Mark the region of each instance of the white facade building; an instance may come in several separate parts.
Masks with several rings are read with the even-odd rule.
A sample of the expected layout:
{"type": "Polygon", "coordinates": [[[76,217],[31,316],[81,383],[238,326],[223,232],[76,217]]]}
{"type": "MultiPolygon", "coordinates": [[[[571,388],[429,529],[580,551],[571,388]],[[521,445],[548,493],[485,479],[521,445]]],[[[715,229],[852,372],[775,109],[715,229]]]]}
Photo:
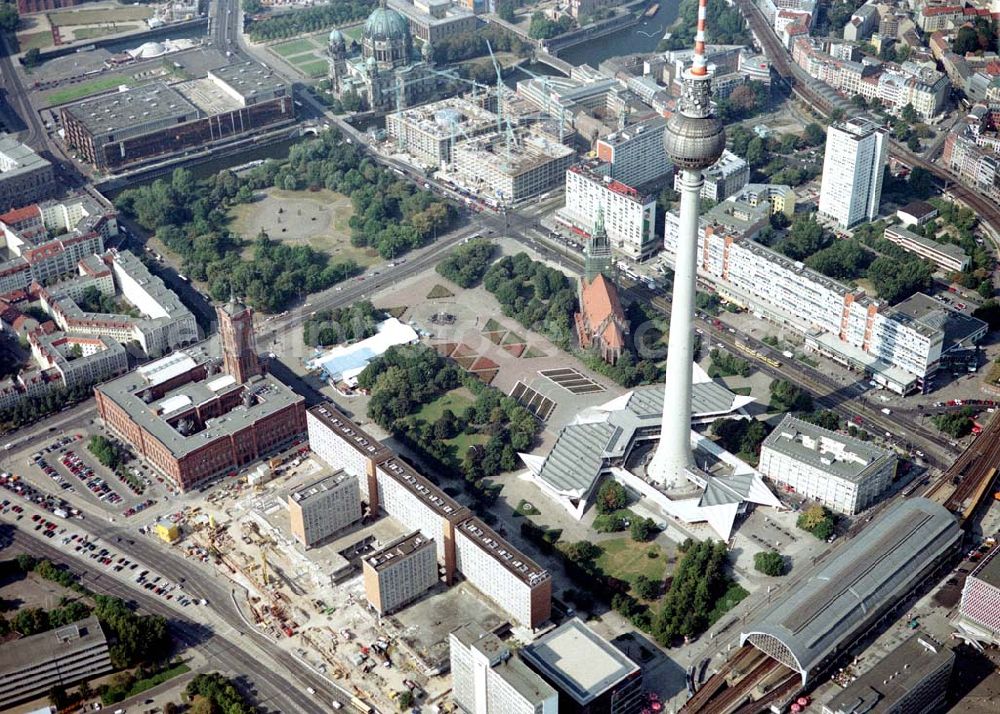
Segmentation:
{"type": "Polygon", "coordinates": [[[667,178],[673,171],[673,165],[665,150],[663,143],[666,121],[663,117],[658,116],[625,128],[597,141],[596,151],[598,160],[609,163],[611,178],[629,186],[637,187],[647,183],[667,178]]]}
{"type": "Polygon", "coordinates": [[[474,587],[499,605],[502,609],[522,626],[534,627],[549,619],[552,587],[551,575],[521,553],[514,550],[498,535],[477,518],[472,518],[460,524],[455,533],[457,568],[474,587]]]}
{"type": "MultiPolygon", "coordinates": [[[[797,330],[806,336],[807,346],[853,368],[869,372],[874,380],[899,393],[909,393],[938,368],[944,339],[944,331],[926,326],[886,305],[869,298],[864,294],[744,237],[703,223],[699,231],[698,252],[698,277],[715,288],[722,297],[745,307],[759,317],[797,330]]],[[[679,221],[675,213],[667,212],[664,245],[667,258],[672,260],[676,250],[679,221]]]]}
{"type": "Polygon", "coordinates": [[[897,458],[892,452],[873,445],[792,417],[787,415],[763,443],[760,458],[759,470],[772,481],[793,488],[796,493],[819,502],[834,512],[853,515],[875,504],[890,486],[896,470],[897,458]]]}
{"type": "Polygon", "coordinates": [[[452,678],[452,699],[465,714],[558,714],[558,693],[508,649],[496,635],[487,632],[478,624],[470,623],[453,631],[449,637],[452,678]]]}
{"type": "Polygon", "coordinates": [[[326,476],[289,494],[288,503],[292,533],[304,546],[308,548],[361,519],[362,515],[360,495],[357,478],[341,470],[331,475],[326,476]]]}
{"type": "Polygon", "coordinates": [[[375,465],[391,456],[391,450],[366,433],[329,403],[311,407],[306,414],[310,450],[331,467],[340,468],[357,478],[362,499],[372,505],[369,482],[374,480],[375,465]]]}
{"type": "Polygon", "coordinates": [[[820,213],[836,220],[841,227],[848,228],[866,220],[871,221],[878,215],[888,144],[885,130],[873,123],[865,120],[851,120],[828,127],[819,206],[820,213]]]}
{"type": "Polygon", "coordinates": [[[608,176],[602,176],[584,165],[570,167],[566,174],[565,206],[559,213],[559,219],[589,235],[597,221],[599,211],[603,210],[605,228],[612,248],[634,260],[643,260],[658,250],[655,221],[655,199],[650,196],[643,196],[635,189],[608,176]]]}
{"type": "MultiPolygon", "coordinates": [[[[720,202],[742,190],[749,183],[750,169],[747,161],[726,149],[719,160],[703,171],[704,183],[700,193],[701,198],[709,199],[716,202],[720,202]]],[[[680,173],[676,173],[674,180],[674,191],[680,191],[680,173]]]]}

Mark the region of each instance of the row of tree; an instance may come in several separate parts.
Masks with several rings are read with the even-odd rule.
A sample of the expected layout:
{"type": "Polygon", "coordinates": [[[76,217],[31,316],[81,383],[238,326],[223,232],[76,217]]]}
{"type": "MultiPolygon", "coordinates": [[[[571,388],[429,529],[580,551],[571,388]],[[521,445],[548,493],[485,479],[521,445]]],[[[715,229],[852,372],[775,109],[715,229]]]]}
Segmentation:
{"type": "Polygon", "coordinates": [[[710,541],[694,542],[689,538],[679,547],[684,555],[677,567],[662,606],[653,623],[652,632],[657,641],[664,646],[674,644],[681,638],[688,639],[696,636],[705,630],[723,613],[734,606],[748,593],[735,585],[726,571],[727,559],[727,545],[720,541],[710,541]]]}
{"type": "Polygon", "coordinates": [[[101,464],[113,470],[117,469],[119,465],[123,463],[124,459],[124,455],[122,450],[118,445],[102,435],[95,435],[90,438],[87,446],[88,450],[96,457],[101,464]]]}
{"type": "Polygon", "coordinates": [[[567,350],[570,344],[572,319],[577,307],[575,286],[563,273],[540,262],[532,260],[527,254],[522,252],[514,256],[505,256],[491,266],[483,279],[484,286],[498,300],[505,315],[513,318],[527,328],[546,335],[553,343],[567,350]]]}
{"type": "Polygon", "coordinates": [[[253,20],[248,28],[253,42],[263,42],[290,37],[313,32],[362,20],[370,14],[376,5],[375,0],[342,0],[341,2],[319,5],[290,11],[253,20]]]}
{"type": "Polygon", "coordinates": [[[198,674],[189,682],[185,690],[186,695],[192,700],[192,706],[190,710],[193,714],[257,714],[258,710],[246,700],[231,680],[217,672],[198,674]]]}
{"type": "Polygon", "coordinates": [[[722,376],[735,376],[748,377],[752,371],[752,367],[749,361],[722,349],[715,348],[710,351],[710,359],[712,367],[722,376]]]}
{"type": "Polygon", "coordinates": [[[572,17],[564,14],[555,19],[551,19],[543,11],[537,11],[532,14],[528,32],[530,37],[534,39],[549,39],[567,32],[574,27],[575,23],[572,17]]]}
{"type": "Polygon", "coordinates": [[[467,289],[475,286],[482,280],[494,258],[495,248],[490,241],[483,239],[477,239],[460,246],[448,254],[442,261],[437,264],[436,269],[439,274],[463,288],[467,289]]]}
{"type": "Polygon", "coordinates": [[[490,47],[496,52],[509,52],[520,57],[528,56],[531,51],[530,45],[514,34],[495,24],[489,24],[474,31],[461,33],[442,38],[433,44],[432,48],[434,61],[439,64],[448,64],[488,56],[490,47]]]}
{"type": "Polygon", "coordinates": [[[77,385],[70,389],[57,388],[51,389],[42,396],[21,398],[12,408],[0,411],[0,431],[6,433],[34,423],[63,408],[74,405],[92,395],[91,385],[77,385]]]}
{"type": "Polygon", "coordinates": [[[306,345],[316,347],[359,341],[376,334],[379,322],[384,318],[384,314],[376,309],[369,300],[361,300],[348,306],[318,311],[304,322],[303,329],[303,340],[306,345]]]}

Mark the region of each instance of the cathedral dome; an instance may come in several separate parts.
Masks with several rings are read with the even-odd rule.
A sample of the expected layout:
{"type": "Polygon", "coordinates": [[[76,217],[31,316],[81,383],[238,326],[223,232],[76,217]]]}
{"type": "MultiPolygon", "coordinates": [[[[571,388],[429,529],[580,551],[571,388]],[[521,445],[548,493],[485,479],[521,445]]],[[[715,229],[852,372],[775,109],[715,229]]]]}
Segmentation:
{"type": "Polygon", "coordinates": [[[400,41],[405,41],[409,39],[409,23],[401,14],[394,10],[381,5],[369,15],[364,27],[364,37],[374,40],[389,41],[395,40],[400,41]]]}
{"type": "Polygon", "coordinates": [[[328,42],[330,46],[338,49],[346,47],[346,41],[342,32],[337,29],[332,29],[328,37],[328,42]]]}

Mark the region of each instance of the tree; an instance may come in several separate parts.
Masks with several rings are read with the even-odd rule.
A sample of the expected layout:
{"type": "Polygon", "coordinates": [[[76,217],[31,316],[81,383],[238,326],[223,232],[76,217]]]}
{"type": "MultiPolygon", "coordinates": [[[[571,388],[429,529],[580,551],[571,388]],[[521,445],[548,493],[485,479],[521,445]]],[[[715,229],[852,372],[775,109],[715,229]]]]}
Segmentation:
{"type": "Polygon", "coordinates": [[[799,387],[784,379],[773,380],[770,386],[771,404],[775,409],[782,412],[797,411],[811,411],[813,405],[811,396],[799,387]]]}
{"type": "Polygon", "coordinates": [[[902,109],[900,112],[901,119],[909,124],[915,124],[919,118],[914,106],[908,102],[902,109]]]}
{"type": "Polygon", "coordinates": [[[633,540],[639,542],[646,542],[652,539],[656,534],[657,530],[655,522],[649,518],[636,516],[630,523],[630,535],[633,540]]]}
{"type": "Polygon", "coordinates": [[[921,141],[915,134],[911,134],[907,140],[907,147],[911,152],[918,153],[921,151],[922,147],[921,141]]]}
{"type": "Polygon", "coordinates": [[[829,236],[824,229],[815,219],[814,214],[800,214],[793,222],[787,238],[778,246],[779,250],[794,260],[804,260],[814,254],[829,241],[829,236]]]}
{"type": "Polygon", "coordinates": [[[796,523],[797,527],[810,533],[820,540],[827,540],[833,535],[835,528],[835,521],[832,513],[826,508],[818,504],[814,504],[802,512],[798,518],[796,523]]]}
{"type": "Polygon", "coordinates": [[[754,566],[757,571],[769,576],[780,576],[784,574],[785,570],[785,561],[782,555],[774,550],[755,552],[754,559],[754,566]]]}
{"type": "Polygon", "coordinates": [[[1000,330],[1000,303],[996,299],[990,298],[985,301],[982,305],[973,311],[973,316],[988,323],[989,329],[992,331],[1000,330]]]}
{"type": "Polygon", "coordinates": [[[219,714],[219,709],[212,700],[207,697],[201,695],[197,695],[192,700],[190,710],[189,709],[190,714],[219,714]]]}
{"type": "Polygon", "coordinates": [[[56,708],[57,711],[61,710],[67,706],[69,702],[66,690],[63,686],[57,685],[52,687],[49,691],[48,699],[51,705],[56,708]]]}
{"type": "Polygon", "coordinates": [[[262,12],[263,6],[260,0],[241,0],[242,9],[246,14],[253,15],[262,12]]]}
{"type": "Polygon", "coordinates": [[[835,412],[828,410],[820,410],[808,415],[804,415],[799,418],[831,431],[837,431],[840,427],[841,421],[839,416],[835,412]]]}
{"type": "Polygon", "coordinates": [[[588,541],[579,541],[565,545],[562,552],[569,562],[581,565],[592,563],[602,552],[598,546],[588,541]]]}
{"type": "Polygon", "coordinates": [[[81,699],[86,700],[92,697],[94,693],[90,685],[89,681],[85,680],[78,686],[78,692],[81,699]]]}
{"type": "Polygon", "coordinates": [[[632,584],[633,589],[637,597],[643,600],[654,600],[659,596],[663,583],[640,574],[634,580],[632,584]]]}
{"type": "Polygon", "coordinates": [[[826,134],[822,127],[818,123],[812,122],[806,126],[803,133],[803,137],[807,145],[812,147],[821,145],[825,142],[826,134]]]}
{"type": "Polygon", "coordinates": [[[32,47],[25,52],[23,56],[22,61],[25,67],[30,68],[36,67],[39,62],[40,56],[40,49],[36,47],[32,47]]]}
{"type": "Polygon", "coordinates": [[[407,711],[413,704],[414,700],[413,695],[411,690],[407,689],[400,692],[397,697],[397,704],[400,711],[407,711]]]}
{"type": "Polygon", "coordinates": [[[622,485],[612,478],[608,478],[602,484],[599,490],[596,501],[596,505],[598,513],[603,514],[610,514],[625,507],[627,500],[627,493],[625,489],[622,485]]]}
{"type": "Polygon", "coordinates": [[[497,15],[503,20],[507,22],[515,22],[515,8],[516,6],[514,0],[501,0],[497,5],[497,15]]]}
{"type": "Polygon", "coordinates": [[[0,2],[0,31],[8,32],[12,32],[17,29],[19,22],[19,17],[16,3],[0,2]]]}

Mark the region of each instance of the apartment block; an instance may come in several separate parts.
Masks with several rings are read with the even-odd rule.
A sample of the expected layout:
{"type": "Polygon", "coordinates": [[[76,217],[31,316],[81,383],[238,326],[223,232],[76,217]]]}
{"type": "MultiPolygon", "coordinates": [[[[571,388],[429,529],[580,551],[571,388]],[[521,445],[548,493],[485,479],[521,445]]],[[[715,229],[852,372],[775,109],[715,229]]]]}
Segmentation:
{"type": "Polygon", "coordinates": [[[438,568],[435,544],[418,531],[392,542],[363,560],[363,579],[368,604],[380,615],[390,614],[419,597],[438,582],[438,568]]]}
{"type": "Polygon", "coordinates": [[[7,710],[18,703],[45,696],[54,686],[69,687],[83,681],[88,681],[112,671],[107,639],[97,618],[92,616],[70,625],[5,643],[0,654],[0,709],[7,710]]]}
{"type": "Polygon", "coordinates": [[[970,258],[962,248],[954,244],[937,242],[931,238],[927,238],[900,226],[893,225],[886,228],[884,235],[885,239],[922,258],[931,261],[941,270],[947,273],[965,271],[971,263],[970,258]]]}
{"type": "Polygon", "coordinates": [[[50,162],[40,156],[28,146],[7,135],[0,135],[0,211],[28,205],[45,199],[52,195],[56,189],[54,168],[50,162]]]}
{"type": "Polygon", "coordinates": [[[495,634],[486,632],[479,624],[471,623],[451,631],[449,638],[452,679],[452,699],[459,709],[468,714],[558,714],[558,692],[523,663],[495,634]]]}
{"type": "Polygon", "coordinates": [[[357,478],[341,470],[318,480],[290,493],[288,499],[288,506],[290,515],[291,531],[298,541],[308,548],[361,519],[362,515],[360,495],[357,478]]]}
{"type": "MultiPolygon", "coordinates": [[[[924,379],[938,369],[944,341],[943,330],[926,325],[868,297],[862,292],[840,283],[749,239],[739,231],[703,221],[699,230],[698,277],[713,286],[722,297],[745,307],[759,317],[796,330],[805,336],[807,347],[855,369],[870,374],[872,379],[901,394],[921,387],[924,379]]],[[[675,256],[679,226],[676,213],[667,212],[664,246],[668,260],[675,256]]]]}
{"type": "Polygon", "coordinates": [[[459,571],[478,590],[495,602],[521,625],[533,628],[548,620],[551,614],[552,576],[501,537],[477,518],[470,518],[459,525],[456,531],[456,564],[459,571]]]}
{"type": "Polygon", "coordinates": [[[835,512],[852,515],[864,510],[876,503],[890,486],[895,474],[898,460],[894,453],[860,440],[827,430],[788,415],[762,444],[759,471],[777,484],[793,488],[796,493],[819,502],[835,512]]]}
{"type": "Polygon", "coordinates": [[[864,120],[852,120],[831,125],[828,130],[818,212],[835,220],[842,228],[849,228],[861,222],[874,220],[879,211],[884,170],[886,165],[888,144],[885,129],[871,122],[864,120]]]}
{"type": "MultiPolygon", "coordinates": [[[[744,159],[725,149],[720,159],[703,171],[704,182],[700,196],[716,202],[720,202],[742,190],[749,182],[750,171],[748,163],[744,159]]],[[[674,189],[679,191],[681,177],[679,173],[674,177],[674,189]]]]}
{"type": "Polygon", "coordinates": [[[598,213],[603,212],[604,226],[612,248],[617,252],[635,260],[644,260],[659,249],[655,226],[656,204],[654,197],[641,195],[636,189],[612,178],[595,172],[592,165],[582,164],[571,167],[566,173],[565,204],[557,216],[560,221],[588,235],[592,233],[598,219],[598,213]]]}
{"type": "Polygon", "coordinates": [[[444,564],[446,582],[450,584],[453,580],[456,568],[455,541],[455,528],[471,515],[469,510],[444,493],[414,469],[396,456],[376,465],[376,478],[378,499],[381,509],[411,530],[418,530],[435,543],[439,560],[444,564]]]}
{"type": "Polygon", "coordinates": [[[368,503],[373,513],[378,511],[378,491],[375,481],[375,466],[392,455],[392,451],[366,432],[335,407],[332,403],[327,402],[308,409],[306,416],[310,449],[332,468],[341,469],[355,477],[359,485],[362,500],[368,503]]]}
{"type": "Polygon", "coordinates": [[[631,187],[640,187],[645,184],[666,179],[673,173],[673,164],[666,152],[663,141],[665,132],[666,120],[658,116],[627,127],[598,140],[596,150],[598,160],[606,163],[610,166],[609,177],[631,187]]]}

